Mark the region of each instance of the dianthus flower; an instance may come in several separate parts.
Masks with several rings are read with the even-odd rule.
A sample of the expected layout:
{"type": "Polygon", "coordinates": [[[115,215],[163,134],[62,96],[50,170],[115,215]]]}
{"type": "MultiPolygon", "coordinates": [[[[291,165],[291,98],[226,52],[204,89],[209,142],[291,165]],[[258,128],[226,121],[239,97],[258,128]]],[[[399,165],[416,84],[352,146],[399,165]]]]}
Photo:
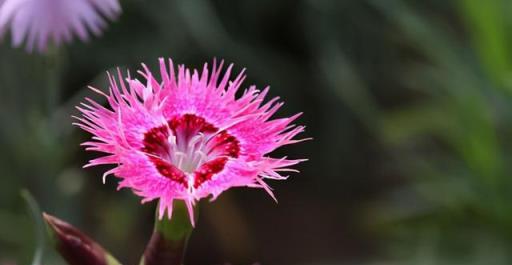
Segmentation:
{"type": "Polygon", "coordinates": [[[299,159],[273,158],[266,155],[281,146],[298,142],[294,137],[303,131],[304,127],[291,124],[301,113],[286,118],[270,119],[283,104],[276,98],[263,102],[269,87],[261,91],[252,86],[245,90],[240,97],[235,96],[245,78],[243,70],[234,80],[230,80],[231,64],[222,76],[222,62],[219,66],[214,62],[210,73],[206,63],[201,73],[196,70],[191,71],[180,64],[176,77],[172,60],[168,65],[160,58],[160,80],[159,82],[145,65],[138,73],[143,77],[142,81],[128,77],[124,81],[119,69],[117,73],[119,82],[109,73],[110,88],[108,94],[91,87],[96,92],[106,97],[109,107],[105,107],[88,98],[78,108],[82,115],[76,124],[93,135],[92,140],[84,143],[86,150],[100,151],[108,155],[89,161],[86,167],[112,163],[117,166],[104,174],[103,181],[107,175],[112,174],[121,179],[117,188],[130,188],[146,202],[159,199],[159,218],[163,218],[167,209],[168,219],[172,214],[173,200],[184,200],[193,223],[193,206],[199,199],[211,196],[213,200],[228,188],[245,186],[265,189],[275,199],[269,186],[265,183],[263,179],[287,179],[281,173],[295,170],[287,168],[304,160],[299,159]]]}
{"type": "Polygon", "coordinates": [[[26,38],[26,49],[31,52],[34,48],[41,52],[45,52],[50,41],[57,46],[61,45],[64,42],[70,42],[75,34],[81,41],[87,41],[91,32],[95,35],[100,35],[107,24],[105,18],[113,20],[120,14],[121,8],[118,0],[0,0],[0,35],[4,35],[10,27],[13,46],[19,47],[26,38]]]}

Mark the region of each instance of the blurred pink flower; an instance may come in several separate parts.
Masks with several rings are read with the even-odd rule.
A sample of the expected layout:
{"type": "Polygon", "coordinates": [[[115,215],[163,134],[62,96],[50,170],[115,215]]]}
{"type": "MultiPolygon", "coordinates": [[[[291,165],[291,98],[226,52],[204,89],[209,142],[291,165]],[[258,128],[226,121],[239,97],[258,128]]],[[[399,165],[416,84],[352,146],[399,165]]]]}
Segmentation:
{"type": "Polygon", "coordinates": [[[214,63],[210,73],[206,63],[202,71],[190,70],[180,64],[176,77],[171,59],[168,69],[164,60],[160,58],[160,69],[161,81],[157,81],[145,65],[139,73],[144,79],[144,83],[136,79],[126,78],[127,87],[118,69],[120,84],[109,74],[110,88],[108,94],[94,88],[90,88],[107,98],[110,108],[106,108],[87,98],[78,108],[82,114],[77,125],[94,135],[92,140],[84,143],[88,150],[103,152],[109,154],[91,161],[85,167],[106,164],[116,164],[115,168],[108,171],[103,175],[113,174],[121,179],[118,188],[128,187],[143,198],[142,203],[159,198],[159,217],[163,218],[165,210],[171,219],[173,200],[184,200],[188,207],[190,217],[193,224],[193,205],[198,200],[211,195],[213,200],[224,191],[232,187],[246,186],[264,189],[274,198],[271,190],[263,179],[286,179],[282,172],[297,171],[287,168],[304,160],[299,159],[271,158],[267,154],[282,146],[302,141],[293,138],[304,130],[304,126],[296,126],[291,124],[301,113],[286,118],[274,119],[270,117],[283,105],[276,97],[264,103],[268,88],[261,91],[252,86],[245,90],[239,98],[235,96],[245,78],[243,70],[234,80],[230,80],[231,64],[222,76],[222,64],[214,63]]]}
{"type": "Polygon", "coordinates": [[[27,51],[31,51],[35,48],[40,52],[45,52],[50,42],[58,46],[65,42],[70,42],[75,34],[81,41],[87,41],[90,36],[89,32],[97,36],[101,34],[106,25],[106,19],[115,20],[122,10],[118,0],[0,0],[0,36],[3,36],[10,28],[13,46],[19,47],[25,39],[27,51]]]}

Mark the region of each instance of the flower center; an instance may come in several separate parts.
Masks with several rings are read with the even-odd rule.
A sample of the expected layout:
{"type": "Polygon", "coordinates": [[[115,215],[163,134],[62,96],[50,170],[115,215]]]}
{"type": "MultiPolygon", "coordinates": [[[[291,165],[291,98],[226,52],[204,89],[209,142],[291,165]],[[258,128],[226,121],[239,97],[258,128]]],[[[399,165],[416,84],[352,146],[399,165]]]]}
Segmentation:
{"type": "Polygon", "coordinates": [[[202,184],[210,179],[216,174],[222,171],[229,158],[237,158],[240,151],[239,142],[236,138],[225,131],[221,131],[210,123],[206,122],[204,118],[191,114],[185,114],[181,116],[172,118],[164,125],[157,127],[151,129],[145,133],[143,142],[144,146],[142,149],[153,163],[160,174],[165,177],[181,184],[188,188],[192,187],[197,188],[202,184]]]}

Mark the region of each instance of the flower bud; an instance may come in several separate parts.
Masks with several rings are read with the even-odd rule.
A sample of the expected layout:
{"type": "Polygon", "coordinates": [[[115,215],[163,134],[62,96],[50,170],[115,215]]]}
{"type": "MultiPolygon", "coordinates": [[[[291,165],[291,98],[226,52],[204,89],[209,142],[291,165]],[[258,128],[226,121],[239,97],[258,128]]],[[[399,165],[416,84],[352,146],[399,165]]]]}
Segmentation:
{"type": "Polygon", "coordinates": [[[120,265],[118,261],[114,258],[97,243],[91,239],[86,235],[76,228],[65,222],[53,216],[43,213],[43,216],[47,223],[50,229],[50,233],[54,239],[58,251],[68,264],[73,265],[120,265]]]}

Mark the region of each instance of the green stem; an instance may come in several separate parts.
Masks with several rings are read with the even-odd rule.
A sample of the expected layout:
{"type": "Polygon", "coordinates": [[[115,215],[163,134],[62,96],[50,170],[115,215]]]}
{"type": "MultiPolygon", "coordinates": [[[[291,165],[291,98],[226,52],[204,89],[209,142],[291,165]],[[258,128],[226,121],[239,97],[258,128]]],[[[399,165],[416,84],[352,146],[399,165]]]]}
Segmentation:
{"type": "MultiPolygon", "coordinates": [[[[155,218],[154,230],[140,263],[142,265],[182,265],[188,241],[193,230],[186,206],[183,201],[174,201],[173,208],[173,215],[171,220],[165,217],[161,221],[158,217],[158,209],[155,218]]],[[[197,212],[193,215],[197,216],[197,212]]]]}
{"type": "Polygon", "coordinates": [[[54,47],[50,47],[44,59],[44,64],[46,75],[46,91],[45,95],[46,103],[46,112],[50,115],[54,112],[58,104],[59,95],[60,89],[60,78],[62,65],[61,50],[54,47]]]}

